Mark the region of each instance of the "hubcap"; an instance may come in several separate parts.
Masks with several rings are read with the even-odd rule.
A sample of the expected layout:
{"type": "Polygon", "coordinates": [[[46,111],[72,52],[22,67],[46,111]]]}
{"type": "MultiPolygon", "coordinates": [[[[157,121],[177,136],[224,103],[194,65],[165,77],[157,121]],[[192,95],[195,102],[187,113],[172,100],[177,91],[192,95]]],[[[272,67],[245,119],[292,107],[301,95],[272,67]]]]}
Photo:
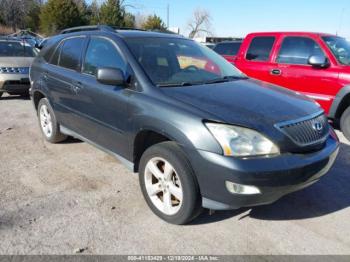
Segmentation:
{"type": "Polygon", "coordinates": [[[177,213],[182,205],[183,193],[181,182],[174,168],[169,162],[162,158],[157,157],[151,159],[147,164],[145,170],[145,184],[147,193],[153,204],[162,212],[167,215],[173,215],[177,213]]]}
{"type": "Polygon", "coordinates": [[[46,137],[51,137],[52,133],[52,121],[51,116],[49,112],[48,108],[46,105],[42,105],[40,108],[40,121],[42,130],[46,137]]]}

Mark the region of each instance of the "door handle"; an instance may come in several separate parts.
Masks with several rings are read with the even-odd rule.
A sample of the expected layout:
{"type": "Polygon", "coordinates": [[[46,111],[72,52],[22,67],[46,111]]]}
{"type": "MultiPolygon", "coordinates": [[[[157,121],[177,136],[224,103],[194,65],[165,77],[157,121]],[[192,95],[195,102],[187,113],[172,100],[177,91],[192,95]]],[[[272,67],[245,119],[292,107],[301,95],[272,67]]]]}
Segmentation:
{"type": "Polygon", "coordinates": [[[48,79],[48,74],[49,73],[45,72],[43,74],[43,79],[46,80],[48,79]]]}
{"type": "Polygon", "coordinates": [[[271,75],[281,75],[282,73],[283,72],[279,69],[272,69],[270,72],[271,75]]]}
{"type": "Polygon", "coordinates": [[[71,89],[76,93],[83,88],[83,86],[81,82],[75,82],[77,83],[73,83],[71,86],[71,89]]]}

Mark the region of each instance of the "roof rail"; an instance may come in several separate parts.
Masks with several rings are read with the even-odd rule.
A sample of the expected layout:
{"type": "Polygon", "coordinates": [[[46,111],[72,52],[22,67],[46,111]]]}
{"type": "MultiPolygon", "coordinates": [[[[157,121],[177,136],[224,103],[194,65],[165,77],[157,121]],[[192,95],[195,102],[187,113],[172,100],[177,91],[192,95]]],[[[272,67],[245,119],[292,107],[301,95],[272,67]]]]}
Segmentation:
{"type": "Polygon", "coordinates": [[[77,32],[84,31],[97,31],[97,30],[109,32],[115,32],[115,28],[114,30],[112,27],[105,25],[95,25],[91,26],[83,26],[68,28],[61,31],[60,34],[65,34],[77,32]]]}

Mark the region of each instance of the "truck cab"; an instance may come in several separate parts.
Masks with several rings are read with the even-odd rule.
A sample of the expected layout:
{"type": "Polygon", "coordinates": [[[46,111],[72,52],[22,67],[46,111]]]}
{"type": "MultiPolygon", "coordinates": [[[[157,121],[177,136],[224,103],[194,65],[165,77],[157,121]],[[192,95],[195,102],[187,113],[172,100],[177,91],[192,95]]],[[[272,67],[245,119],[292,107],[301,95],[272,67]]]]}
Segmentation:
{"type": "Polygon", "coordinates": [[[233,63],[237,67],[243,72],[250,77],[291,89],[295,91],[303,94],[317,101],[327,114],[329,118],[340,124],[342,130],[346,136],[350,141],[350,45],[345,39],[334,35],[319,33],[295,32],[272,32],[268,33],[251,33],[244,40],[233,63]]]}

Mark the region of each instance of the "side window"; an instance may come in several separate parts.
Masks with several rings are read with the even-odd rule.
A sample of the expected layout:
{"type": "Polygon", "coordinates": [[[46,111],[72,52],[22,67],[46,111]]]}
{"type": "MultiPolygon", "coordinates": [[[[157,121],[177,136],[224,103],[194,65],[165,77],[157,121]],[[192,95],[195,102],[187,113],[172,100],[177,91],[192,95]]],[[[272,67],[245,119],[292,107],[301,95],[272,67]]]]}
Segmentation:
{"type": "Polygon", "coordinates": [[[220,43],[215,46],[213,50],[217,52],[218,54],[223,55],[232,55],[230,56],[236,55],[239,50],[241,43],[237,42],[233,42],[231,43],[220,43]]]}
{"type": "Polygon", "coordinates": [[[57,45],[52,45],[54,46],[50,46],[45,52],[43,56],[44,60],[47,62],[49,62],[55,50],[56,46],[57,45]]]}
{"type": "Polygon", "coordinates": [[[89,44],[85,57],[83,72],[87,74],[95,75],[98,68],[103,67],[118,68],[125,72],[126,64],[112,42],[106,39],[97,37],[92,37],[89,44]]]}
{"type": "Polygon", "coordinates": [[[81,56],[84,45],[84,42],[85,38],[81,37],[76,37],[78,38],[73,38],[65,40],[62,47],[62,50],[59,61],[59,65],[62,67],[74,70],[80,70],[81,56]]]}
{"type": "Polygon", "coordinates": [[[277,63],[292,64],[307,65],[309,57],[313,55],[324,55],[323,51],[317,43],[312,39],[304,37],[286,37],[283,41],[282,45],[277,58],[277,63]]]}
{"type": "Polygon", "coordinates": [[[57,65],[58,65],[60,55],[62,47],[62,42],[56,49],[56,50],[51,59],[50,64],[57,65]]]}
{"type": "Polygon", "coordinates": [[[246,59],[252,61],[268,61],[272,49],[275,41],[275,37],[256,37],[252,40],[246,55],[246,59]]]}

